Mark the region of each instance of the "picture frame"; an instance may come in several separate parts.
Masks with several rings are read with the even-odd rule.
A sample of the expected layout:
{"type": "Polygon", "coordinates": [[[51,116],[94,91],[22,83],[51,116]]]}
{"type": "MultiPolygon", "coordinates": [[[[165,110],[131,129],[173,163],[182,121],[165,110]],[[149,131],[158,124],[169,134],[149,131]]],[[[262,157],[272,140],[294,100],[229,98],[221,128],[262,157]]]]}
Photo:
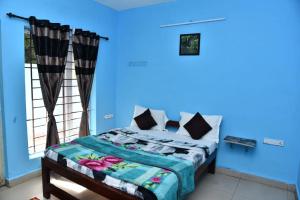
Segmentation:
{"type": "Polygon", "coordinates": [[[179,55],[182,56],[195,56],[200,55],[200,46],[201,34],[199,33],[193,33],[191,34],[181,34],[180,37],[180,44],[179,55]]]}

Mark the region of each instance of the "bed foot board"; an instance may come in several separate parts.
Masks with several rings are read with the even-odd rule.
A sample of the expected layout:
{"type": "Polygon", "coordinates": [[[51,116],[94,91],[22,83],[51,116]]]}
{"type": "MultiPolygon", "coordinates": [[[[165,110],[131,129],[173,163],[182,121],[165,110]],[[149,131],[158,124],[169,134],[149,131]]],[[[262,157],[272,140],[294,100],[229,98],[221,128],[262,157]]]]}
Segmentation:
{"type": "Polygon", "coordinates": [[[208,173],[213,174],[215,174],[216,168],[216,159],[215,159],[209,164],[208,169],[208,173]]]}

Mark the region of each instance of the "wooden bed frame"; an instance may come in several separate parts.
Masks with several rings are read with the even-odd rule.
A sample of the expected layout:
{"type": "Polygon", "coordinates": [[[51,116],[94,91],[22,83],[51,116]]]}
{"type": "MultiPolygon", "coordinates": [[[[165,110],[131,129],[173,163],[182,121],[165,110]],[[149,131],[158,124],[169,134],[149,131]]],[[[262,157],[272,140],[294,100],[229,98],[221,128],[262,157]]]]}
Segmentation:
{"type": "MultiPolygon", "coordinates": [[[[86,188],[100,195],[112,200],[138,200],[139,198],[122,191],[109,186],[101,182],[97,181],[93,179],[70,168],[60,165],[56,162],[46,157],[41,159],[42,165],[42,176],[43,194],[44,198],[49,199],[51,194],[62,200],[80,200],[52,184],[50,183],[50,179],[51,171],[65,178],[86,188]]],[[[195,185],[197,184],[201,176],[206,172],[214,174],[215,172],[217,151],[216,149],[215,152],[208,157],[205,163],[200,166],[195,173],[195,185]]],[[[179,123],[176,121],[169,121],[166,126],[177,128],[179,127],[179,123]]]]}

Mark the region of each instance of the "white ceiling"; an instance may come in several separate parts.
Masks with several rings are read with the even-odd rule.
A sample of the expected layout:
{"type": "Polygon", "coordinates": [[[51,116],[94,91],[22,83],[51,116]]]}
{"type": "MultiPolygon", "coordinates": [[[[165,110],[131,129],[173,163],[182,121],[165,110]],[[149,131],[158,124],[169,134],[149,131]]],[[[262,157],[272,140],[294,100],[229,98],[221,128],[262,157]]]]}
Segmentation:
{"type": "Polygon", "coordinates": [[[98,2],[119,11],[128,9],[140,7],[147,6],[155,4],[157,4],[174,1],[176,0],[95,0],[98,2]]]}

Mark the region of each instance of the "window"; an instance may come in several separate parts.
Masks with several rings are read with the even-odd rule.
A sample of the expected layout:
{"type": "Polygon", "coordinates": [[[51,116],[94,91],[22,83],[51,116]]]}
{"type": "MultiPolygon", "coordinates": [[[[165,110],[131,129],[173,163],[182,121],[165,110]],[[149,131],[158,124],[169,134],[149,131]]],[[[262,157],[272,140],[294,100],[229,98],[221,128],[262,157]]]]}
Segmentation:
{"type": "MultiPolygon", "coordinates": [[[[44,106],[40,84],[34,49],[29,29],[25,28],[25,79],[27,124],[28,146],[29,155],[33,157],[45,150],[47,129],[47,121],[48,119],[46,110],[44,106]]],[[[56,119],[59,136],[61,143],[68,142],[78,137],[82,111],[81,102],[78,89],[75,71],[71,41],[70,39],[69,49],[63,83],[59,97],[55,108],[54,115],[56,119]]]]}

